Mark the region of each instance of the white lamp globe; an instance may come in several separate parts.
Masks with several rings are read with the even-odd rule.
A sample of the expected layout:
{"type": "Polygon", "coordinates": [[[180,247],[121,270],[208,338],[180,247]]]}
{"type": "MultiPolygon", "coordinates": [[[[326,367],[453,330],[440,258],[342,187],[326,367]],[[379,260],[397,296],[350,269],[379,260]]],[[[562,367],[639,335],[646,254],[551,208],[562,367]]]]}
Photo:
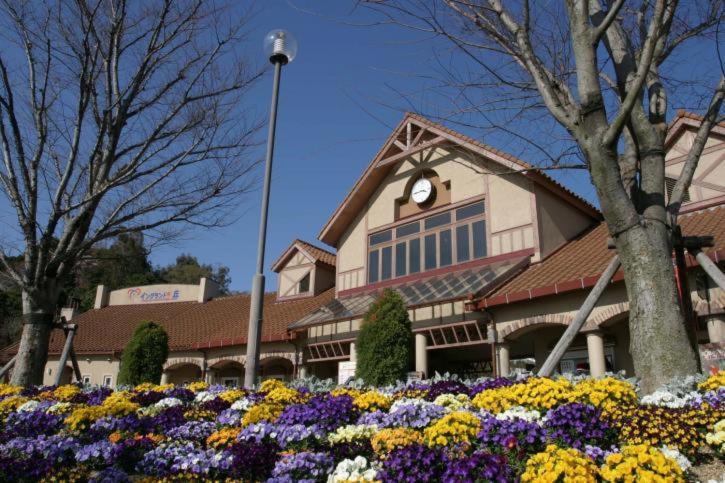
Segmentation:
{"type": "Polygon", "coordinates": [[[293,35],[287,31],[280,29],[276,29],[271,31],[265,36],[263,44],[264,51],[272,63],[279,62],[283,64],[290,62],[295,58],[298,49],[297,42],[293,35]]]}

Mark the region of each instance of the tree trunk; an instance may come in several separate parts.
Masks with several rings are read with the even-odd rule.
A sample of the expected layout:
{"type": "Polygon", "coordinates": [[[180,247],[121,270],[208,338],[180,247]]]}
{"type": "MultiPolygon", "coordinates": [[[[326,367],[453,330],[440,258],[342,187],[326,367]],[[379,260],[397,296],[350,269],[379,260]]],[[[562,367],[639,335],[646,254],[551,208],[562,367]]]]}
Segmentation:
{"type": "Polygon", "coordinates": [[[15,365],[12,372],[11,384],[27,387],[42,384],[52,326],[58,294],[55,283],[47,283],[44,288],[31,292],[23,290],[23,319],[24,323],[15,365]]]}
{"type": "Polygon", "coordinates": [[[674,378],[695,374],[698,370],[697,357],[689,340],[678,299],[667,229],[661,222],[648,222],[644,226],[638,225],[620,234],[616,241],[617,250],[622,263],[630,306],[629,324],[630,330],[630,351],[633,359],[635,372],[640,379],[643,393],[651,393],[663,384],[674,378]]]}

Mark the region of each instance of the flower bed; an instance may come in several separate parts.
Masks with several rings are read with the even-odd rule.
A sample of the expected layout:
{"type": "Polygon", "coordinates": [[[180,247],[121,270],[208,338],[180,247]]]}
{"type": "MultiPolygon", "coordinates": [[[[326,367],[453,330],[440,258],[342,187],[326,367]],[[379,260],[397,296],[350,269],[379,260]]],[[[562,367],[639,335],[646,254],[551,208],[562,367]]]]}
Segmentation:
{"type": "Polygon", "coordinates": [[[0,384],[0,481],[89,481],[94,482],[141,481],[381,481],[388,482],[439,481],[456,482],[479,481],[679,481],[696,478],[692,470],[700,463],[724,457],[725,446],[725,373],[702,380],[692,378],[640,399],[632,383],[613,377],[598,379],[537,378],[482,380],[467,382],[445,380],[384,388],[330,387],[318,382],[297,381],[288,387],[277,381],[265,381],[256,393],[193,382],[187,387],[143,385],[127,390],[70,386],[24,389],[0,384]]]}

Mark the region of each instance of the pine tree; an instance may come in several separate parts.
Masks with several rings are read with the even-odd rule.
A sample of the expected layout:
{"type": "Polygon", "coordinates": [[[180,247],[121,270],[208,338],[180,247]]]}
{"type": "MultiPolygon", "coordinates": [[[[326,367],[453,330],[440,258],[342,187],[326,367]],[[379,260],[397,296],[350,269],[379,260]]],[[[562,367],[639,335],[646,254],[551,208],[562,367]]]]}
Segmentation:
{"type": "Polygon", "coordinates": [[[411,325],[404,302],[398,293],[387,288],[378,300],[371,306],[366,315],[356,341],[357,359],[356,376],[362,378],[367,384],[378,385],[386,385],[404,379],[409,368],[412,340],[411,325]]]}
{"type": "Polygon", "coordinates": [[[119,384],[136,385],[145,382],[159,384],[163,370],[163,365],[168,355],[168,337],[164,328],[154,322],[144,321],[137,326],[131,339],[125,347],[123,352],[118,380],[119,384]]]}

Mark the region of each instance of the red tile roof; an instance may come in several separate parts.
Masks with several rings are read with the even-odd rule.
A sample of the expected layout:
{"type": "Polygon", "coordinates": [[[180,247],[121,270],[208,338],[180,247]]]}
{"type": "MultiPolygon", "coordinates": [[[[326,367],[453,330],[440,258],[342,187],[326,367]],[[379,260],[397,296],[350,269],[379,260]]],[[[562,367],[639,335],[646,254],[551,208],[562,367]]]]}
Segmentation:
{"type": "MultiPolygon", "coordinates": [[[[605,223],[600,223],[566,244],[541,262],[533,264],[519,274],[484,298],[481,302],[486,307],[549,295],[593,285],[604,270],[614,254],[607,246],[608,231],[605,223]]],[[[683,230],[683,235],[698,236],[710,235],[715,237],[715,246],[704,251],[712,256],[716,253],[725,250],[725,206],[721,205],[713,208],[682,215],[678,218],[683,230]]]]}
{"type": "Polygon", "coordinates": [[[289,260],[296,250],[301,250],[303,251],[314,259],[316,263],[321,263],[332,267],[336,267],[336,255],[329,251],[316,246],[300,239],[295,239],[280,257],[273,263],[272,268],[273,271],[278,272],[283,268],[283,264],[289,260]]]}
{"type": "MultiPolygon", "coordinates": [[[[156,304],[110,306],[97,310],[90,310],[72,319],[78,326],[74,346],[77,353],[109,353],[121,351],[130,338],[138,323],[148,320],[156,322],[163,326],[168,333],[170,350],[177,350],[245,344],[247,335],[250,300],[249,293],[215,298],[205,303],[191,302],[180,302],[156,304]]],[[[264,294],[264,321],[262,332],[262,341],[280,341],[289,339],[286,327],[334,298],[334,287],[314,297],[277,302],[275,292],[264,294]]],[[[61,331],[54,331],[50,345],[50,353],[60,353],[65,339],[61,331]]],[[[17,346],[10,346],[1,352],[14,354],[17,346]]]]}

